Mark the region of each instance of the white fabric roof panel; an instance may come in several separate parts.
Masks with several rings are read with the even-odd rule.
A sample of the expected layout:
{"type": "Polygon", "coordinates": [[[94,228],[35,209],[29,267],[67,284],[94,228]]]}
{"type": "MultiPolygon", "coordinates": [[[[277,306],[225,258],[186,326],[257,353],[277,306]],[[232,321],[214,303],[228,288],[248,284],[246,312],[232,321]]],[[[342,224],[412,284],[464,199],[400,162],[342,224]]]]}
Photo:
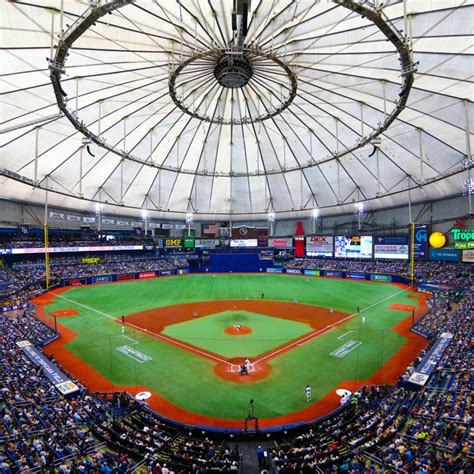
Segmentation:
{"type": "MultiPolygon", "coordinates": [[[[2,52],[0,83],[1,117],[0,198],[42,202],[49,187],[49,204],[89,211],[99,201],[118,214],[140,213],[144,207],[157,217],[177,218],[190,211],[203,218],[234,216],[259,219],[270,210],[284,217],[309,214],[315,206],[323,213],[347,212],[359,200],[372,209],[407,203],[409,192],[412,200],[436,199],[459,193],[472,163],[467,144],[474,127],[473,1],[406,0],[405,10],[402,1],[386,1],[378,15],[411,46],[416,71],[405,107],[375,143],[368,139],[396,109],[404,93],[405,78],[396,48],[373,21],[351,10],[349,0],[323,2],[278,0],[250,2],[248,31],[240,44],[232,29],[232,2],[175,0],[107,2],[44,0],[1,4],[2,52]],[[55,94],[47,59],[60,51],[61,23],[66,37],[95,9],[103,7],[112,2],[117,9],[100,17],[69,46],[59,84],[72,121],[66,117],[55,94]],[[231,81],[245,78],[239,86],[222,85],[217,79],[217,61],[234,65],[230,50],[241,69],[238,75],[228,74],[231,81]]],[[[382,2],[359,2],[365,9],[375,10],[382,2]]]]}

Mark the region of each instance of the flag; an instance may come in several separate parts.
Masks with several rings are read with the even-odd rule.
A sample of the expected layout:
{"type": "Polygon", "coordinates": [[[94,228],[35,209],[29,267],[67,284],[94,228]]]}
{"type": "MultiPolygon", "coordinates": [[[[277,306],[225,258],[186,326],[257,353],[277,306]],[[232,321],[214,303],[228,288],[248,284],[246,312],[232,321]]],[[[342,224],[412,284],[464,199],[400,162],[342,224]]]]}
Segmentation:
{"type": "Polygon", "coordinates": [[[211,235],[209,234],[216,235],[218,232],[218,228],[217,224],[202,224],[202,234],[206,234],[211,235]]]}

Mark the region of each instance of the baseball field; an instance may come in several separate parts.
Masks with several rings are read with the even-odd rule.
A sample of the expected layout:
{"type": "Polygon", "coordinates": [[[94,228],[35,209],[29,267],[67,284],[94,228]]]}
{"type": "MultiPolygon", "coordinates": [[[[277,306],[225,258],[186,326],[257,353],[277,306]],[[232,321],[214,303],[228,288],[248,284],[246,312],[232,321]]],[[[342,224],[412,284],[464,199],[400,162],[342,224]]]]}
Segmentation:
{"type": "Polygon", "coordinates": [[[188,424],[224,428],[242,428],[244,419],[248,416],[250,399],[261,427],[287,426],[294,423],[309,421],[330,411],[340,404],[337,388],[353,390],[370,383],[393,383],[426,344],[426,340],[410,332],[413,315],[418,319],[426,310],[425,295],[399,284],[325,278],[266,274],[200,274],[58,289],[36,299],[39,314],[50,321],[56,317],[61,337],[46,348],[69,372],[94,391],[126,390],[133,395],[145,391],[150,392],[149,405],[163,416],[188,424]],[[305,385],[312,387],[312,401],[306,401],[305,385]],[[248,374],[238,372],[246,359],[248,374]]]}

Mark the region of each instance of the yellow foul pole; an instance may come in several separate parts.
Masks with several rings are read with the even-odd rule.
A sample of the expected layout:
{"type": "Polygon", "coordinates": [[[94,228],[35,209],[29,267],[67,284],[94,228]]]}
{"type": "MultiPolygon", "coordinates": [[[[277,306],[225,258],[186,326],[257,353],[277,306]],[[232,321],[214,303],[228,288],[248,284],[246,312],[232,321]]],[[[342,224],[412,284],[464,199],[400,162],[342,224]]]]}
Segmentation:
{"type": "Polygon", "coordinates": [[[411,284],[413,287],[414,283],[414,261],[415,251],[414,247],[415,235],[415,224],[411,221],[410,228],[410,276],[411,284]]]}
{"type": "Polygon", "coordinates": [[[49,253],[49,241],[48,228],[48,224],[44,225],[44,235],[45,257],[45,278],[46,288],[47,290],[50,286],[50,274],[49,253]]]}
{"type": "Polygon", "coordinates": [[[50,275],[49,252],[49,245],[48,222],[48,178],[46,178],[45,202],[44,213],[44,227],[43,225],[44,233],[45,260],[45,284],[47,290],[50,286],[50,275]]]}

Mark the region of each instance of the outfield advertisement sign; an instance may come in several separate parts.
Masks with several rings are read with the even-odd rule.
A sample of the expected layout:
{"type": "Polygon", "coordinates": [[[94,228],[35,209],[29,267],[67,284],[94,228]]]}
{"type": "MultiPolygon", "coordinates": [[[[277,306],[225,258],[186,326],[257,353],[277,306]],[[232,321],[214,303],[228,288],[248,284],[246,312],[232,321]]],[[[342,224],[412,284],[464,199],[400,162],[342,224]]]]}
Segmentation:
{"type": "Polygon", "coordinates": [[[177,275],[182,275],[189,274],[189,268],[181,268],[177,270],[177,275]]]}
{"type": "Polygon", "coordinates": [[[107,275],[109,276],[102,276],[92,277],[91,279],[91,284],[98,283],[113,282],[113,276],[111,275],[107,275]]]}
{"type": "Polygon", "coordinates": [[[266,268],[266,272],[269,273],[282,273],[282,268],[275,268],[271,267],[273,268],[266,268]]]}
{"type": "Polygon", "coordinates": [[[165,276],[172,275],[174,274],[173,270],[161,270],[163,271],[159,271],[159,275],[161,276],[165,276]]]}
{"type": "Polygon", "coordinates": [[[215,239],[196,239],[195,242],[195,247],[198,248],[212,248],[216,247],[219,243],[219,240],[215,239]]]}
{"type": "Polygon", "coordinates": [[[138,278],[141,279],[151,278],[156,276],[156,273],[154,272],[142,272],[138,273],[138,278]]]}
{"type": "Polygon", "coordinates": [[[372,247],[372,236],[336,236],[334,241],[335,257],[338,258],[364,258],[371,259],[373,254],[372,247]]]}
{"type": "Polygon", "coordinates": [[[165,239],[164,242],[164,246],[167,248],[178,248],[182,247],[183,241],[182,239],[165,239]]]}
{"type": "Polygon", "coordinates": [[[293,239],[291,238],[272,238],[274,239],[269,239],[268,244],[269,247],[278,248],[292,248],[293,244],[293,239]]]}
{"type": "Polygon", "coordinates": [[[306,238],[306,256],[322,256],[333,257],[333,236],[312,236],[306,238]]]}
{"type": "Polygon", "coordinates": [[[304,270],[304,275],[311,276],[320,276],[321,274],[320,270],[317,270],[308,269],[304,270]]]}
{"type": "Polygon", "coordinates": [[[326,270],[322,272],[323,276],[335,278],[342,278],[342,272],[332,271],[326,270]]]}
{"type": "Polygon", "coordinates": [[[43,247],[33,248],[0,248],[0,254],[30,254],[45,253],[47,249],[49,253],[80,252],[91,252],[114,251],[143,250],[143,245],[128,245],[126,246],[101,246],[79,247],[49,247],[48,249],[43,247]]]}
{"type": "Polygon", "coordinates": [[[86,284],[87,282],[88,281],[84,278],[80,279],[74,279],[64,280],[64,286],[81,286],[86,284]]]}
{"type": "Polygon", "coordinates": [[[426,225],[414,225],[414,259],[427,259],[427,253],[428,233],[426,225]]]}
{"type": "Polygon", "coordinates": [[[230,247],[257,247],[258,245],[258,240],[256,239],[233,239],[231,240],[230,241],[230,247]]]}
{"type": "Polygon", "coordinates": [[[287,274],[296,274],[300,275],[302,274],[302,270],[298,269],[287,268],[286,271],[287,274]]]}
{"type": "Polygon", "coordinates": [[[441,359],[453,336],[450,332],[445,332],[440,335],[431,349],[418,366],[415,372],[412,373],[408,380],[408,382],[420,387],[424,386],[432,373],[441,359]]]}
{"type": "Polygon", "coordinates": [[[40,352],[36,348],[29,340],[15,342],[17,345],[34,364],[40,367],[45,375],[62,395],[67,395],[78,391],[79,387],[67,377],[40,352]]]}
{"type": "Polygon", "coordinates": [[[470,263],[474,263],[474,250],[463,250],[462,253],[462,262],[470,263]]]}
{"type": "Polygon", "coordinates": [[[409,257],[409,253],[408,236],[382,236],[380,237],[374,237],[374,258],[379,259],[402,259],[407,260],[409,257]]]}
{"type": "Polygon", "coordinates": [[[461,252],[459,249],[447,248],[435,249],[437,248],[429,248],[429,259],[432,260],[445,261],[460,262],[461,252]]]}
{"type": "Polygon", "coordinates": [[[120,274],[122,275],[117,275],[117,281],[122,281],[131,280],[135,279],[135,274],[120,274]]]}
{"type": "Polygon", "coordinates": [[[388,275],[372,274],[370,276],[370,280],[374,281],[385,282],[391,282],[392,280],[392,276],[388,275]]]}
{"type": "Polygon", "coordinates": [[[361,273],[346,272],[346,278],[354,279],[365,280],[365,274],[361,273]]]}

